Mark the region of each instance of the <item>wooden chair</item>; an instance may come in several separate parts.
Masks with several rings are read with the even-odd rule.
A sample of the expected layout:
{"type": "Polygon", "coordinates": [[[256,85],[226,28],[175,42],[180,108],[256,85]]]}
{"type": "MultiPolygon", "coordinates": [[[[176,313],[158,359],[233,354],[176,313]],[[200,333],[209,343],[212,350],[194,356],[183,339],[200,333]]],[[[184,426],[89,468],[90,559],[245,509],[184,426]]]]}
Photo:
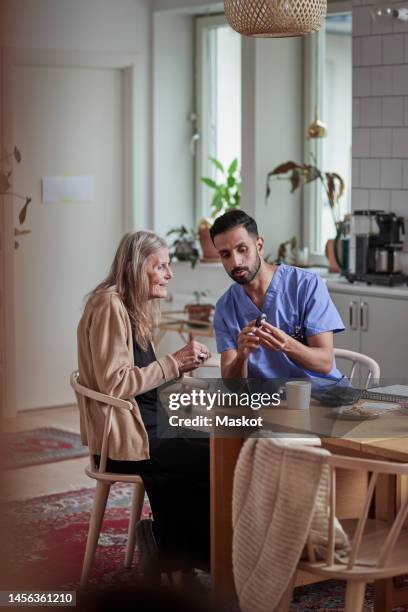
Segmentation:
{"type": "Polygon", "coordinates": [[[401,505],[392,523],[368,518],[369,511],[379,478],[383,475],[387,477],[408,475],[408,464],[402,464],[343,456],[329,455],[328,460],[330,472],[330,480],[328,505],[329,509],[327,554],[325,560],[317,560],[312,542],[309,537],[307,545],[308,560],[299,562],[298,568],[320,576],[324,579],[336,579],[345,580],[347,584],[346,593],[345,612],[362,612],[366,583],[408,573],[408,529],[404,524],[408,514],[408,499],[401,505]],[[338,469],[357,471],[363,471],[371,475],[363,509],[359,519],[348,519],[340,522],[350,538],[351,548],[344,561],[335,560],[334,536],[335,532],[334,523],[336,499],[336,474],[338,469]]]}
{"type": "Polygon", "coordinates": [[[90,453],[90,466],[85,468],[86,474],[97,481],[94,500],[82,569],[80,583],[81,588],[86,586],[92,567],[110,488],[113,483],[117,482],[130,483],[134,485],[129,523],[127,545],[124,564],[127,569],[131,567],[136,540],[135,526],[140,519],[143,506],[145,491],[142,479],[139,475],[110,473],[106,471],[109,433],[111,428],[112,410],[125,410],[130,411],[135,408],[131,402],[115,398],[92,390],[85,387],[78,382],[79,374],[76,370],[71,376],[70,382],[75,393],[80,411],[86,411],[85,397],[91,398],[109,406],[105,421],[102,447],[99,468],[97,467],[92,453],[90,453]]]}
{"type": "Polygon", "coordinates": [[[352,363],[351,368],[348,378],[351,381],[356,371],[357,365],[367,370],[367,374],[365,382],[365,388],[367,389],[372,380],[378,380],[380,377],[380,365],[373,359],[364,354],[349,350],[346,349],[334,348],[334,355],[336,359],[346,360],[352,363]]]}

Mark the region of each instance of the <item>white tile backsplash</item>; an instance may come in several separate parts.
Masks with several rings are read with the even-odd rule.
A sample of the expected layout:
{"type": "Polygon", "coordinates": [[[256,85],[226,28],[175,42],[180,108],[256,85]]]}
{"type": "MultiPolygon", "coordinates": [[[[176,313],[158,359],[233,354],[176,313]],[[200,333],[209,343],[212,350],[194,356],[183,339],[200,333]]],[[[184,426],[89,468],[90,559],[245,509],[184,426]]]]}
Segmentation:
{"type": "Polygon", "coordinates": [[[370,193],[368,189],[360,189],[352,188],[352,209],[355,210],[361,209],[365,209],[369,208],[369,193],[370,193]]]}
{"type": "MultiPolygon", "coordinates": [[[[373,35],[382,34],[388,34],[393,32],[393,27],[392,20],[388,19],[373,19],[371,25],[371,32],[373,35]]],[[[353,12],[354,15],[354,9],[353,12]]]]}
{"type": "Polygon", "coordinates": [[[392,133],[392,157],[404,158],[408,158],[408,128],[393,128],[392,133]]]}
{"type": "Polygon", "coordinates": [[[354,67],[353,70],[353,95],[357,97],[367,96],[371,96],[371,69],[368,67],[354,67]]]}
{"type": "Polygon", "coordinates": [[[393,66],[393,88],[392,90],[395,95],[408,95],[408,65],[404,64],[404,65],[393,66]]]}
{"type": "Polygon", "coordinates": [[[387,95],[391,91],[393,91],[393,66],[381,66],[371,68],[371,95],[387,95]]]}
{"type": "Polygon", "coordinates": [[[393,32],[396,33],[404,32],[408,32],[408,22],[397,19],[393,19],[393,32]]]}
{"type": "Polygon", "coordinates": [[[360,186],[363,188],[380,188],[380,160],[376,159],[360,159],[360,186]]]}
{"type": "Polygon", "coordinates": [[[362,38],[354,37],[353,41],[352,50],[352,54],[353,66],[357,67],[361,65],[361,42],[362,38]]]}
{"type": "Polygon", "coordinates": [[[369,206],[370,210],[383,210],[388,212],[390,207],[390,192],[385,189],[380,190],[370,190],[369,199],[369,206]]]}
{"type": "Polygon", "coordinates": [[[370,157],[370,130],[367,128],[354,128],[352,136],[352,143],[353,157],[357,158],[366,157],[370,157]]]}
{"type": "Polygon", "coordinates": [[[408,23],[390,19],[373,19],[369,6],[375,6],[375,0],[358,0],[358,4],[353,1],[353,172],[352,209],[381,209],[395,212],[408,218],[408,23]]]}
{"type": "Polygon", "coordinates": [[[371,17],[370,10],[363,6],[361,7],[353,8],[353,36],[358,36],[369,35],[371,32],[371,17]]]}
{"type": "Polygon", "coordinates": [[[366,97],[361,99],[360,104],[360,126],[374,127],[382,125],[382,101],[380,97],[366,97]]]}
{"type": "Polygon", "coordinates": [[[390,128],[378,128],[370,130],[371,134],[371,144],[370,149],[371,157],[386,158],[391,156],[391,136],[392,132],[390,128]]]}
{"type": "Polygon", "coordinates": [[[387,35],[382,37],[382,58],[383,64],[397,64],[404,63],[404,34],[393,34],[391,35],[387,35]]]}
{"type": "Polygon", "coordinates": [[[356,158],[353,158],[352,163],[352,188],[358,188],[360,185],[360,160],[356,158]]]}
{"type": "Polygon", "coordinates": [[[380,184],[381,188],[394,189],[401,189],[402,185],[402,160],[388,159],[382,159],[381,162],[380,180],[380,184]]]}
{"type": "Polygon", "coordinates": [[[399,126],[403,125],[404,121],[404,97],[393,96],[391,97],[384,97],[382,100],[382,126],[399,126]]]}
{"type": "MultiPolygon", "coordinates": [[[[392,212],[394,212],[399,215],[406,216],[408,209],[408,191],[400,190],[396,190],[391,192],[391,208],[392,212]]],[[[406,229],[408,232],[408,225],[406,229]]]]}
{"type": "Polygon", "coordinates": [[[374,66],[382,64],[382,36],[365,36],[360,39],[361,43],[360,50],[361,56],[361,65],[366,66],[374,66]]]}
{"type": "MultiPolygon", "coordinates": [[[[360,99],[358,98],[353,98],[352,107],[352,124],[353,128],[358,127],[359,127],[360,123],[360,99]]],[[[402,106],[403,108],[403,104],[402,102],[402,106]]]]}

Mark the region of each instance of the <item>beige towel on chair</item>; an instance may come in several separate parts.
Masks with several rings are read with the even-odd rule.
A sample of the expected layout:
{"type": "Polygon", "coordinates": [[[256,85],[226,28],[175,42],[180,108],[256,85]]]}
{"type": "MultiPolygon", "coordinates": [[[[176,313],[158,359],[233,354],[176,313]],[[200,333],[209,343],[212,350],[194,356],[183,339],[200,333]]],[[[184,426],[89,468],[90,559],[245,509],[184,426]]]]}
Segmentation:
{"type": "Polygon", "coordinates": [[[311,526],[322,476],[327,469],[326,460],[329,453],[321,448],[288,445],[277,440],[263,438],[247,440],[242,449],[236,467],[233,492],[233,572],[240,605],[242,612],[271,612],[277,606],[295,571],[311,526]]]}

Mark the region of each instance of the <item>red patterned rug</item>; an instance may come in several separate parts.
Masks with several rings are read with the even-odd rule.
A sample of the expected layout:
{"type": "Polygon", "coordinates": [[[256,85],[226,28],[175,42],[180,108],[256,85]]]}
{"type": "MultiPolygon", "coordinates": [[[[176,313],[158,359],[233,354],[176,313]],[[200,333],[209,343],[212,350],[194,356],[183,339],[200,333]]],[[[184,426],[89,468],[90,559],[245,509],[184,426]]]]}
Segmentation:
{"type": "MultiPolygon", "coordinates": [[[[2,555],[11,558],[10,571],[12,583],[20,588],[31,588],[43,589],[60,587],[66,589],[77,588],[80,575],[94,493],[94,489],[89,488],[41,497],[28,500],[8,503],[3,506],[2,515],[7,517],[6,543],[10,549],[2,555]]],[[[115,484],[111,488],[91,578],[91,584],[104,584],[127,583],[135,578],[135,568],[126,571],[123,567],[132,490],[131,485],[115,484]]],[[[149,517],[150,508],[146,502],[143,511],[144,517],[149,517]]],[[[137,550],[134,558],[137,566],[137,550]]]]}
{"type": "Polygon", "coordinates": [[[4,469],[12,469],[43,464],[86,456],[88,453],[87,447],[82,445],[79,434],[51,427],[45,427],[27,431],[4,433],[1,434],[1,464],[4,469]]]}
{"type": "MultiPolygon", "coordinates": [[[[6,566],[0,569],[0,589],[50,589],[77,590],[89,521],[89,515],[93,501],[94,489],[81,490],[41,497],[21,502],[14,502],[3,505],[1,515],[6,521],[2,535],[2,559],[7,561],[6,566]]],[[[125,484],[115,484],[111,489],[89,587],[96,589],[116,586],[123,587],[134,585],[138,575],[138,550],[135,551],[134,566],[129,570],[123,569],[132,487],[125,484]]],[[[291,612],[341,612],[344,608],[344,583],[331,581],[295,589],[291,612]]],[[[370,585],[367,589],[364,612],[371,612],[373,608],[373,589],[370,585]]],[[[201,575],[203,586],[209,589],[209,575],[201,575]]],[[[148,518],[150,509],[147,501],[143,510],[143,516],[148,518]]],[[[230,607],[227,612],[238,612],[238,608],[230,607]]],[[[398,612],[407,612],[408,608],[398,608],[398,612]]]]}

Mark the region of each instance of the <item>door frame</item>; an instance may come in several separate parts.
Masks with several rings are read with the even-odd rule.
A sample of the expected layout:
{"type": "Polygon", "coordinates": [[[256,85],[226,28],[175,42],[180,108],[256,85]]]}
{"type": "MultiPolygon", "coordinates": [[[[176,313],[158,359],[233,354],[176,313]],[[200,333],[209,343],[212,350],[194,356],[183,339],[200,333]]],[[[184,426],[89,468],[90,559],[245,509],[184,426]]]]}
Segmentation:
{"type": "MultiPolygon", "coordinates": [[[[148,129],[149,123],[148,100],[141,85],[146,78],[145,59],[142,54],[104,51],[79,51],[75,50],[12,48],[0,47],[0,150],[12,151],[15,145],[14,136],[13,73],[16,66],[41,67],[107,69],[120,69],[122,74],[122,112],[123,172],[122,176],[123,192],[122,224],[125,231],[134,228],[139,215],[135,210],[147,210],[149,187],[149,156],[145,153],[149,135],[148,129]]],[[[5,375],[0,381],[0,418],[12,417],[17,415],[16,396],[16,378],[14,302],[14,221],[13,208],[17,205],[13,197],[0,198],[1,210],[0,219],[3,223],[0,227],[0,254],[2,255],[0,275],[0,298],[1,302],[0,333],[4,346],[0,348],[0,365],[5,375]]]]}

